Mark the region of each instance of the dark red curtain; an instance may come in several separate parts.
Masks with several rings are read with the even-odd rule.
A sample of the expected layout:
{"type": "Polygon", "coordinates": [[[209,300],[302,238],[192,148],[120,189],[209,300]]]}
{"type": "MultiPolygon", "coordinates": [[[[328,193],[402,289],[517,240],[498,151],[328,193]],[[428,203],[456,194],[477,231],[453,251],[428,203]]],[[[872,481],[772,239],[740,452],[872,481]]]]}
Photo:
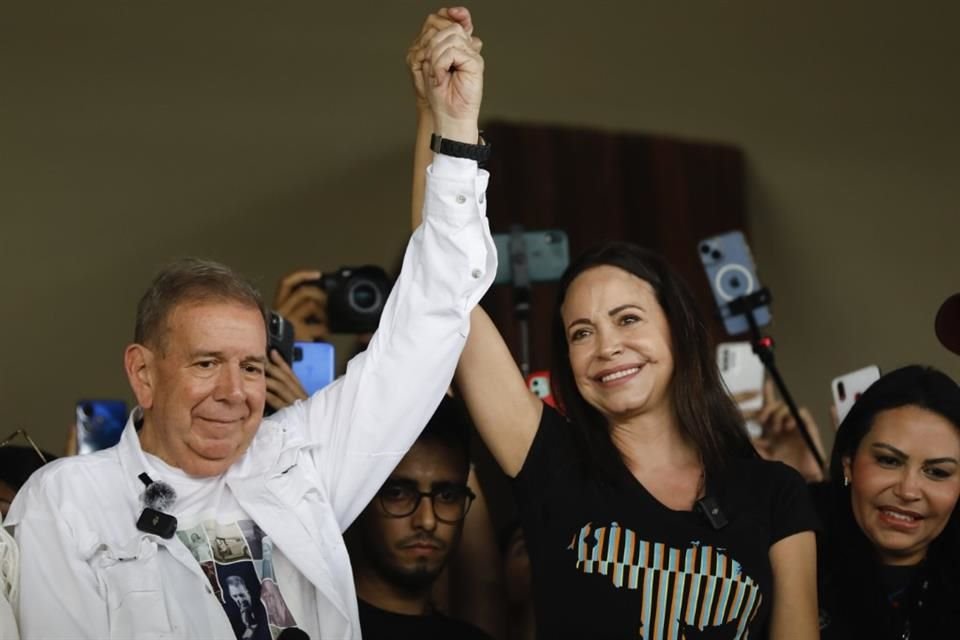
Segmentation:
{"type": "MultiPolygon", "coordinates": [[[[482,134],[492,145],[488,213],[494,233],[507,233],[512,224],[522,224],[527,230],[562,229],[568,233],[572,258],[591,246],[609,240],[628,240],[662,253],[691,286],[716,336],[723,336],[696,249],[699,241],[714,234],[744,227],[744,163],[742,151],[729,145],[681,140],[668,137],[538,125],[491,122],[482,134]]],[[[548,369],[550,318],[556,296],[555,284],[534,284],[531,296],[531,369],[548,369]]],[[[513,316],[512,294],[507,286],[495,286],[483,301],[515,354],[519,353],[518,333],[513,316]]]]}

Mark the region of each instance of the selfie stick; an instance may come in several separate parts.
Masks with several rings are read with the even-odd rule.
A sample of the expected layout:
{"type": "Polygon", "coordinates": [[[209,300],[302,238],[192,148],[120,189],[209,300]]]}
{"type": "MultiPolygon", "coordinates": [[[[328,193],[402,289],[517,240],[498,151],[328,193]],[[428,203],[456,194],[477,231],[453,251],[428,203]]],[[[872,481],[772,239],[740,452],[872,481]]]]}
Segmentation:
{"type": "Polygon", "coordinates": [[[758,356],[773,379],[780,394],[786,403],[804,441],[822,471],[825,469],[825,462],[813,441],[806,424],[801,417],[798,409],[781,375],[776,366],[773,349],[774,345],[772,338],[762,335],[753,314],[756,308],[768,305],[772,299],[769,289],[763,288],[753,293],[736,298],[727,304],[728,309],[735,315],[744,315],[748,323],[752,339],[753,352],[758,356]]]}
{"type": "Polygon", "coordinates": [[[523,229],[523,225],[512,225],[510,229],[509,250],[514,306],[514,315],[518,323],[520,334],[520,368],[524,377],[528,376],[530,372],[529,320],[530,302],[530,282],[523,229]]]}

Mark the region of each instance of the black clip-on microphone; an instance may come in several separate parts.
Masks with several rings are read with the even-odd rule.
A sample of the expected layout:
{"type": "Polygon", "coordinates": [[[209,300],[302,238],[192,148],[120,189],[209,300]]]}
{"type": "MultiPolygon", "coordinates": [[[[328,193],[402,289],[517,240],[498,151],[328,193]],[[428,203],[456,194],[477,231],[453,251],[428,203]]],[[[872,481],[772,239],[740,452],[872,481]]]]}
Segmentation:
{"type": "Polygon", "coordinates": [[[143,482],[146,488],[141,498],[144,508],[139,517],[136,524],[137,529],[146,533],[157,535],[165,539],[171,539],[176,532],[178,523],[176,517],[163,512],[176,500],[176,493],[171,486],[163,482],[155,482],[144,472],[137,477],[143,482]]]}
{"type": "Polygon", "coordinates": [[[694,510],[707,520],[714,530],[720,530],[728,524],[728,519],[721,509],[715,497],[708,495],[704,495],[704,497],[696,501],[694,506],[694,510]]]}

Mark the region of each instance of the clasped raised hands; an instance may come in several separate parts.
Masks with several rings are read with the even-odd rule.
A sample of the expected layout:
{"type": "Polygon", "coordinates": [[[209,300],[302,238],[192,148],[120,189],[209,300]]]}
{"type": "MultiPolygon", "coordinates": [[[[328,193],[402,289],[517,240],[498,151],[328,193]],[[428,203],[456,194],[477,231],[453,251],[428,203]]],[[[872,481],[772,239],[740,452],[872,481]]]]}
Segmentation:
{"type": "Polygon", "coordinates": [[[482,43],[473,36],[473,25],[469,11],[461,6],[441,10],[427,17],[418,36],[408,51],[407,63],[412,75],[418,109],[431,111],[433,117],[434,132],[446,138],[468,143],[476,143],[478,139],[478,119],[482,98],[484,62],[480,54],[482,43]]]}

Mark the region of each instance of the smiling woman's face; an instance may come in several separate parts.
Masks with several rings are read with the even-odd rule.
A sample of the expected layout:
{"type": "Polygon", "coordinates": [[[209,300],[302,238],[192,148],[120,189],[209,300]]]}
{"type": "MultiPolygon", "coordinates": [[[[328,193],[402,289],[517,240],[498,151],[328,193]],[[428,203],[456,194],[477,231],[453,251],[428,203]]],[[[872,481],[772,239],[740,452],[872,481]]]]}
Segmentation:
{"type": "Polygon", "coordinates": [[[669,391],[674,366],[669,323],[652,286],[647,282],[618,267],[598,266],[586,270],[575,278],[568,289],[561,308],[561,314],[566,334],[571,369],[578,389],[585,400],[612,422],[642,413],[671,410],[669,391]]]}
{"type": "Polygon", "coordinates": [[[892,565],[913,565],[923,560],[931,543],[943,531],[960,497],[960,429],[942,416],[922,408],[908,405],[880,412],[852,458],[843,458],[844,473],[850,481],[852,511],[856,522],[875,548],[882,563],[892,565]]]}

